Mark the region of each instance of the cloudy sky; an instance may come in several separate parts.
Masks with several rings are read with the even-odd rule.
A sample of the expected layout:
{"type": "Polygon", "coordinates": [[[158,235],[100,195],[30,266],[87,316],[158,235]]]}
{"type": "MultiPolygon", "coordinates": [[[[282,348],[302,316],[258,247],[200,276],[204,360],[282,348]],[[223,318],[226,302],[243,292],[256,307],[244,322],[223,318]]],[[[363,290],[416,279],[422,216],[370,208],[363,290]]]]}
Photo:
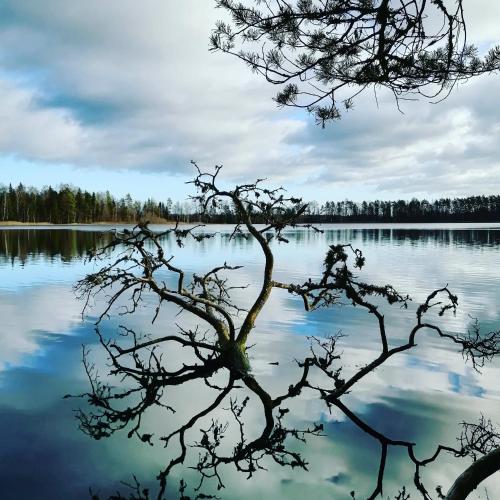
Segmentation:
{"type": "MultiPolygon", "coordinates": [[[[129,191],[136,198],[183,199],[191,190],[184,183],[193,174],[188,161],[195,160],[204,168],[223,163],[223,177],[228,183],[264,177],[310,199],[383,199],[500,193],[500,74],[482,77],[459,88],[448,100],[436,106],[424,101],[404,105],[404,115],[398,112],[392,99],[379,94],[378,108],[371,94],[363,96],[341,121],[321,130],[308,115],[294,110],[278,110],[271,98],[277,90],[252,74],[242,63],[228,56],[208,52],[208,38],[215,21],[222,16],[211,0],[35,0],[31,1],[1,0],[0,5],[0,184],[21,182],[39,187],[50,184],[70,183],[91,190],[108,190],[120,197],[129,191]]],[[[493,0],[465,0],[469,39],[484,50],[500,42],[500,2],[493,0]]]]}

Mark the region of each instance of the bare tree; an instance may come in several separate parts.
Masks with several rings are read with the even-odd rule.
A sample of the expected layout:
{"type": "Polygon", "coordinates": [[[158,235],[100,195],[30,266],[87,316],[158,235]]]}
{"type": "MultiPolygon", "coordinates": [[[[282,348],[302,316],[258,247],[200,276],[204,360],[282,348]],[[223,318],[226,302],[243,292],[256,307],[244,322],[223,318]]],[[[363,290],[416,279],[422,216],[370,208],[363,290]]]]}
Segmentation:
{"type": "Polygon", "coordinates": [[[219,22],[213,32],[210,43],[211,49],[234,55],[248,64],[250,68],[280,88],[275,99],[278,105],[305,108],[314,115],[318,123],[324,126],[327,121],[339,119],[343,109],[349,109],[358,95],[370,87],[390,89],[396,99],[411,99],[419,95],[438,100],[447,96],[456,83],[478,75],[500,69],[500,47],[495,47],[481,58],[475,46],[467,43],[463,4],[462,0],[452,2],[419,0],[248,0],[243,2],[232,0],[217,0],[217,6],[231,15],[231,22],[219,22]]]}
{"type": "MultiPolygon", "coordinates": [[[[500,332],[481,333],[477,324],[466,333],[459,335],[444,330],[430,318],[434,311],[440,316],[455,312],[459,299],[446,287],[432,291],[417,309],[414,324],[409,325],[407,340],[391,348],[381,307],[383,303],[406,308],[411,299],[388,285],[381,286],[365,283],[359,277],[365,262],[362,252],[349,245],[333,245],[328,248],[321,277],[298,283],[283,283],[275,279],[271,240],[287,243],[285,229],[296,226],[297,218],[308,208],[301,199],[290,197],[281,189],[268,189],[260,181],[239,185],[230,190],[221,189],[217,184],[218,166],[213,175],[199,171],[193,183],[199,193],[193,198],[202,212],[229,200],[239,217],[230,237],[253,238],[264,256],[259,292],[247,310],[235,303],[233,291],[236,287],[228,278],[238,267],[226,263],[190,277],[174,263],[174,257],[166,254],[161,240],[169,234],[182,247],[187,239],[199,242],[214,235],[198,231],[199,226],[187,227],[177,225],[157,234],[144,225],[139,225],[132,231],[117,232],[113,240],[91,255],[91,259],[102,263],[102,267],[79,282],[76,287],[87,306],[97,297],[104,296],[104,307],[97,320],[97,333],[110,361],[110,376],[126,382],[115,386],[102,379],[84,349],[84,361],[91,386],[90,392],[84,395],[92,409],[78,413],[81,429],[95,439],[104,438],[121,429],[148,445],[161,443],[168,448],[175,441],[179,451],[158,474],[158,500],[165,497],[168,479],[173,469],[189,460],[188,448],[193,447],[199,451],[197,462],[191,465],[199,474],[198,492],[208,479],[220,489],[224,488],[223,469],[230,465],[249,478],[272,461],[281,466],[307,468],[307,460],[293,447],[292,442],[323,434],[321,423],[300,430],[286,423],[290,413],[287,404],[306,390],[314,394],[329,408],[336,407],[362,430],[380,442],[381,450],[379,473],[370,500],[382,494],[387,450],[390,445],[404,447],[415,467],[414,484],[425,499],[431,498],[420,477],[420,469],[444,452],[475,458],[492,450],[485,443],[493,443],[497,436],[483,421],[475,435],[470,425],[466,430],[473,438],[456,448],[439,445],[432,457],[420,459],[415,456],[414,443],[390,439],[364,423],[341,399],[368,375],[394,356],[412,349],[421,330],[428,330],[453,343],[476,370],[500,352],[500,332]],[[345,374],[338,345],[342,335],[311,339],[310,351],[297,364],[299,375],[284,394],[273,395],[251,371],[248,350],[258,318],[273,290],[283,290],[301,299],[307,311],[347,302],[366,311],[373,318],[381,349],[371,362],[345,374]],[[146,297],[156,297],[157,307],[153,314],[154,322],[163,303],[170,303],[196,318],[195,328],[178,327],[178,332],[156,337],[140,335],[130,328],[121,327],[121,335],[115,340],[106,339],[99,330],[100,322],[120,303],[119,314],[133,314],[146,297]],[[170,412],[175,411],[169,398],[169,389],[192,382],[203,384],[213,395],[212,403],[186,417],[183,425],[158,438],[143,428],[143,417],[154,407],[170,412]],[[243,415],[248,405],[261,410],[263,427],[256,434],[248,433],[243,415]],[[222,442],[227,433],[229,423],[216,418],[216,412],[225,407],[237,437],[229,452],[222,442]],[[251,221],[255,213],[266,224],[257,226],[251,221]],[[184,356],[172,356],[176,345],[183,348],[184,356]],[[200,439],[193,438],[194,431],[202,434],[200,439]],[[237,397],[241,390],[245,391],[245,397],[237,397]]],[[[137,483],[133,498],[146,498],[137,483]]],[[[181,498],[185,498],[185,483],[181,483],[181,498]]]]}

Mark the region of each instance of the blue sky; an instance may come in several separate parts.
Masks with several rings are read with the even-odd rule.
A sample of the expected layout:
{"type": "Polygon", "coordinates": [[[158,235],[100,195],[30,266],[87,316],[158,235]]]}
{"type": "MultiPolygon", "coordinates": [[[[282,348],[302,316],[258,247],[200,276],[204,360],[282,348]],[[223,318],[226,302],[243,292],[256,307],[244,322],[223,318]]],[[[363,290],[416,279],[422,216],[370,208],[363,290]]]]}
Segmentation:
{"type": "MultiPolygon", "coordinates": [[[[70,164],[64,164],[46,163],[24,160],[3,155],[0,160],[1,183],[6,184],[10,182],[14,184],[22,183],[26,186],[32,186],[41,187],[50,185],[54,187],[63,184],[70,184],[91,191],[103,192],[109,190],[114,196],[121,197],[133,192],[134,198],[144,200],[151,197],[157,200],[163,200],[170,197],[180,201],[193,193],[191,188],[186,182],[187,176],[173,175],[168,172],[149,173],[131,169],[126,171],[96,167],[75,167],[70,164]]],[[[186,165],[186,171],[190,170],[190,166],[186,165]]]]}
{"type": "MultiPolygon", "coordinates": [[[[372,94],[363,95],[341,121],[321,130],[307,114],[292,110],[277,110],[272,98],[276,90],[253,74],[240,62],[230,57],[208,52],[208,35],[221,14],[210,0],[142,0],[94,0],[69,2],[65,0],[3,1],[0,8],[0,181],[39,186],[67,183],[98,191],[108,190],[119,196],[130,193],[136,198],[183,199],[192,191],[184,183],[192,176],[189,160],[196,160],[204,170],[223,163],[223,179],[229,184],[264,177],[307,199],[357,199],[455,196],[500,193],[500,116],[493,96],[500,95],[500,75],[488,75],[459,88],[444,102],[436,106],[425,101],[403,105],[404,115],[398,112],[391,97],[380,92],[377,107],[372,94]]],[[[500,3],[489,0],[465,0],[469,40],[485,50],[500,41],[500,3]]]]}

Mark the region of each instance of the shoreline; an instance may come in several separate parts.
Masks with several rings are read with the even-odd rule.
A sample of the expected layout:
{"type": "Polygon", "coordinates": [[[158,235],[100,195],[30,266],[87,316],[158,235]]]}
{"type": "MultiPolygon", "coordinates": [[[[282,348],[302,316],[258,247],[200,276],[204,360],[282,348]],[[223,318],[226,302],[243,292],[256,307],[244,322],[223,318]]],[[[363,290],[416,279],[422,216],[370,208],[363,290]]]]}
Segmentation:
{"type": "MultiPolygon", "coordinates": [[[[105,221],[86,223],[63,223],[41,222],[30,222],[8,221],[2,221],[0,224],[0,228],[5,227],[28,226],[40,226],[63,227],[97,226],[101,225],[106,226],[118,225],[120,226],[124,225],[128,226],[133,225],[137,225],[139,222],[130,222],[122,221],[118,222],[110,221],[105,221]]],[[[170,225],[175,224],[175,221],[163,221],[161,222],[150,222],[150,224],[159,225],[170,225]]],[[[192,224],[183,222],[179,224],[192,224]]]]}
{"type": "MultiPolygon", "coordinates": [[[[387,229],[401,229],[405,228],[416,229],[440,229],[451,228],[464,229],[468,227],[477,229],[486,228],[500,229],[500,221],[472,221],[450,222],[361,222],[344,221],[346,222],[317,222],[299,223],[297,227],[299,227],[303,224],[312,224],[320,229],[323,228],[341,228],[364,229],[376,228],[387,229]]],[[[69,223],[65,224],[46,222],[28,222],[6,221],[0,223],[0,230],[5,229],[13,229],[17,228],[22,229],[36,228],[71,229],[99,227],[133,227],[137,225],[137,222],[105,222],[83,223],[69,223]]],[[[233,226],[233,223],[211,223],[196,221],[190,222],[178,222],[182,226],[190,226],[201,224],[206,227],[219,226],[233,226]]],[[[150,222],[149,226],[172,226],[176,224],[176,221],[164,221],[160,222],[150,222]]]]}

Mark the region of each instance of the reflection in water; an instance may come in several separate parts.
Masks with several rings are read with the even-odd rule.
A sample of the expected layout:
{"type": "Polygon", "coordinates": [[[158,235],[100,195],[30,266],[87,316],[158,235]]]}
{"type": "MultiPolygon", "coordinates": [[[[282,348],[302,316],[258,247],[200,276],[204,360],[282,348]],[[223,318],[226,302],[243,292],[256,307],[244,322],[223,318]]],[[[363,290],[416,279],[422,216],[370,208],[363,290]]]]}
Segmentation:
{"type": "Polygon", "coordinates": [[[13,264],[17,260],[21,265],[25,265],[32,257],[42,257],[48,261],[58,257],[64,262],[68,262],[75,258],[82,258],[92,249],[104,244],[111,239],[111,233],[98,233],[94,232],[62,229],[58,230],[16,229],[0,230],[0,264],[9,262],[13,264]]]}
{"type": "MultiPolygon", "coordinates": [[[[421,246],[430,244],[459,246],[494,246],[500,244],[500,232],[499,228],[478,230],[470,229],[423,229],[401,228],[372,228],[354,229],[350,228],[340,229],[330,229],[328,225],[317,226],[323,230],[323,234],[314,231],[294,230],[286,230],[286,236],[292,238],[293,243],[300,244],[314,243],[320,240],[327,242],[347,242],[356,241],[362,244],[370,243],[396,245],[411,243],[417,244],[421,246]]],[[[246,240],[241,236],[237,236],[238,240],[245,241],[249,244],[254,244],[253,239],[246,240]]]]}
{"type": "Polygon", "coordinates": [[[469,229],[423,229],[397,228],[387,229],[383,228],[345,229],[328,229],[328,226],[320,226],[324,231],[324,236],[317,232],[300,230],[293,232],[286,232],[298,243],[309,243],[324,238],[326,242],[341,241],[357,241],[362,245],[370,243],[395,245],[410,244],[426,245],[431,244],[460,246],[494,246],[500,244],[500,230],[494,229],[473,230],[469,229]]]}
{"type": "MultiPolygon", "coordinates": [[[[412,244],[419,246],[435,245],[494,247],[500,246],[500,228],[486,229],[446,229],[376,228],[353,229],[349,228],[332,228],[328,225],[321,225],[322,233],[299,229],[286,231],[287,236],[293,245],[300,246],[309,245],[316,248],[320,244],[326,245],[335,242],[355,242],[361,248],[367,244],[401,245],[412,244]]],[[[110,242],[115,232],[106,227],[88,226],[85,230],[71,229],[38,229],[34,228],[18,229],[0,229],[0,263],[17,260],[22,264],[26,264],[30,257],[40,256],[48,260],[58,257],[65,263],[73,259],[85,257],[88,251],[110,242]]],[[[255,247],[256,243],[252,238],[246,238],[242,235],[237,235],[230,241],[230,233],[222,226],[207,226],[200,231],[208,233],[221,232],[220,239],[225,243],[241,249],[255,247]]],[[[221,243],[216,239],[208,239],[199,243],[198,251],[209,251],[221,243]]],[[[169,233],[161,238],[163,243],[170,249],[176,248],[176,238],[169,233]]],[[[158,231],[165,230],[160,226],[152,226],[158,231]]]]}
{"type": "MultiPolygon", "coordinates": [[[[96,442],[87,440],[77,431],[71,410],[76,402],[60,400],[62,395],[88,390],[81,368],[81,343],[94,344],[93,325],[74,322],[73,314],[81,305],[76,303],[70,318],[56,318],[54,313],[63,307],[57,298],[60,290],[39,286],[39,297],[51,297],[44,304],[47,316],[55,319],[37,332],[35,324],[23,323],[10,339],[28,335],[37,339],[38,351],[32,349],[10,366],[7,359],[0,377],[0,431],[3,498],[88,498],[88,485],[105,496],[134,471],[142,480],[151,478],[169,460],[163,449],[144,443],[142,449],[124,436],[96,442]]],[[[445,324],[458,332],[468,323],[468,312],[487,320],[489,327],[499,327],[500,280],[490,271],[500,264],[496,230],[423,230],[420,239],[417,231],[397,229],[332,229],[321,235],[300,230],[287,235],[292,243],[275,247],[280,279],[297,280],[318,272],[327,243],[350,240],[358,247],[367,247],[369,281],[394,281],[417,296],[446,281],[460,297],[463,312],[445,324]]],[[[459,355],[445,344],[426,336],[414,355],[402,357],[377,372],[355,393],[349,395],[349,407],[375,428],[395,439],[408,439],[417,443],[418,458],[429,456],[438,441],[453,445],[460,431],[460,420],[476,421],[480,411],[498,421],[498,370],[494,367],[485,369],[482,377],[465,367],[459,355]]],[[[303,397],[291,409],[298,427],[322,420],[327,438],[313,438],[302,451],[309,464],[309,474],[272,467],[272,474],[259,473],[256,481],[242,482],[238,474],[229,477],[222,498],[303,498],[314,493],[315,499],[349,498],[349,490],[360,491],[358,498],[365,498],[376,477],[380,450],[378,444],[339,413],[326,414],[314,398],[303,397]]],[[[292,360],[302,355],[307,344],[303,335],[325,336],[342,328],[346,334],[343,360],[354,369],[372,359],[377,342],[364,315],[348,310],[322,311],[307,316],[288,293],[275,293],[257,328],[252,366],[273,394],[281,394],[300,373],[292,360]]],[[[246,264],[235,281],[251,284],[250,294],[258,282],[259,256],[252,241],[241,239],[229,245],[223,236],[204,241],[202,248],[191,246],[179,250],[171,238],[163,243],[179,264],[196,273],[222,261],[246,264]]],[[[27,267],[38,267],[49,276],[61,263],[52,256],[80,257],[86,255],[85,241],[94,246],[97,235],[81,237],[80,251],[69,251],[72,231],[33,231],[31,238],[43,240],[25,245],[23,252],[4,254],[4,264],[21,261],[20,255],[34,256],[39,251],[39,259],[26,258],[27,267]]],[[[384,491],[392,497],[400,486],[412,483],[412,471],[405,457],[395,450],[388,453],[388,476],[384,491]]],[[[463,462],[445,462],[440,466],[424,469],[425,482],[431,485],[447,484],[463,469],[463,462]]],[[[161,313],[156,325],[151,326],[148,311],[140,311],[131,326],[152,334],[169,331],[175,309],[167,309],[161,313]]],[[[399,313],[386,313],[393,340],[402,337],[407,325],[399,313]]],[[[188,402],[183,394],[172,394],[173,402],[188,405],[206,398],[206,391],[192,389],[188,402]]],[[[37,291],[35,284],[31,289],[8,290],[9,301],[17,296],[20,311],[28,293],[37,291]]],[[[158,414],[149,423],[159,437],[165,429],[166,420],[158,414]]],[[[57,288],[69,290],[81,269],[73,277],[67,275],[57,288]]],[[[168,426],[182,423],[182,411],[169,417],[168,426]]],[[[105,366],[97,345],[92,351],[98,365],[105,366]]],[[[115,332],[116,324],[111,320],[107,333],[115,332]]],[[[0,291],[0,304],[7,303],[6,294],[0,291]]],[[[491,496],[498,483],[487,485],[491,496]]],[[[14,314],[8,307],[1,315],[14,314]]],[[[0,287],[3,268],[0,260],[0,287]]],[[[477,497],[485,497],[482,489],[477,497]]]]}

